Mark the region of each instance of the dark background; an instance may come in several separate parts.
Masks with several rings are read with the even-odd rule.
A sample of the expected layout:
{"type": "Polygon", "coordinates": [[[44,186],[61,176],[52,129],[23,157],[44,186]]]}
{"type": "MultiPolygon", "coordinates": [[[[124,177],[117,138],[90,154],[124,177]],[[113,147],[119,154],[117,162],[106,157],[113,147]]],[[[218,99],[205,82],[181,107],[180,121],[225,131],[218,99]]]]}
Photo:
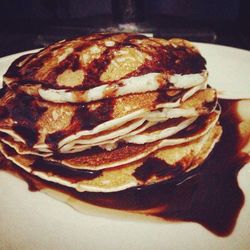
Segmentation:
{"type": "Polygon", "coordinates": [[[0,0],[0,56],[47,45],[48,43],[65,38],[83,35],[92,32],[100,31],[101,27],[105,30],[120,28],[119,24],[135,22],[139,32],[145,32],[168,38],[169,37],[181,37],[196,41],[208,42],[232,46],[250,50],[250,8],[249,1],[243,0],[154,0],[71,0],[0,0]],[[131,8],[135,11],[131,14],[131,8]]]}

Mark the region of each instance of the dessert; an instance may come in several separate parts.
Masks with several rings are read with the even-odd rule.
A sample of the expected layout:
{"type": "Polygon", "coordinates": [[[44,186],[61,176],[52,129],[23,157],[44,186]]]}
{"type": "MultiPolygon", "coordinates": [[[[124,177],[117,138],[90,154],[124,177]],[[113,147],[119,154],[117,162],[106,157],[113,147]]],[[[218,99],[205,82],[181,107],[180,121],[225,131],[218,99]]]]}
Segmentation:
{"type": "Polygon", "coordinates": [[[111,192],[124,190],[133,187],[140,187],[152,185],[181,176],[200,166],[207,157],[221,136],[222,130],[218,122],[220,111],[215,90],[207,86],[207,78],[206,61],[192,44],[184,40],[151,38],[136,34],[95,34],[87,36],[58,42],[36,53],[23,56],[12,63],[4,77],[4,84],[0,94],[0,141],[0,150],[4,157],[12,162],[15,166],[40,179],[75,189],[79,192],[111,192]]]}

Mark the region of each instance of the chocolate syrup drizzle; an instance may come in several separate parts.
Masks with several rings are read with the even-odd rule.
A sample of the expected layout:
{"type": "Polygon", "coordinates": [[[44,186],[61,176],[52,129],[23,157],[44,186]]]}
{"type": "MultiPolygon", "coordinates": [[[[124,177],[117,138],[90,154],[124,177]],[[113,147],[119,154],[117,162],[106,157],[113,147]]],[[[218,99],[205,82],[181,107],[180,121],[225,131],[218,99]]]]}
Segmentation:
{"type": "Polygon", "coordinates": [[[174,177],[178,176],[184,173],[181,166],[173,166],[169,165],[164,161],[156,157],[149,157],[143,164],[143,165],[137,168],[133,174],[133,175],[136,179],[140,181],[145,182],[154,176],[159,177],[169,176],[174,177]]]}
{"type": "Polygon", "coordinates": [[[8,117],[13,119],[16,122],[12,125],[12,129],[23,138],[24,138],[28,146],[31,147],[37,142],[38,138],[38,131],[36,125],[36,123],[40,117],[47,109],[46,107],[42,107],[37,104],[35,98],[25,93],[17,93],[14,99],[8,102],[6,106],[0,108],[0,112],[2,115],[0,119],[4,119],[8,117]]]}
{"type": "Polygon", "coordinates": [[[33,171],[38,171],[48,173],[50,173],[61,178],[69,180],[71,183],[75,183],[80,181],[83,180],[88,180],[93,179],[103,174],[101,170],[95,171],[85,170],[70,168],[62,164],[55,162],[47,160],[41,157],[37,157],[36,159],[31,166],[33,171]]]}
{"type": "Polygon", "coordinates": [[[4,96],[6,93],[8,89],[6,84],[4,84],[2,88],[0,90],[0,98],[4,97],[4,96]]]}

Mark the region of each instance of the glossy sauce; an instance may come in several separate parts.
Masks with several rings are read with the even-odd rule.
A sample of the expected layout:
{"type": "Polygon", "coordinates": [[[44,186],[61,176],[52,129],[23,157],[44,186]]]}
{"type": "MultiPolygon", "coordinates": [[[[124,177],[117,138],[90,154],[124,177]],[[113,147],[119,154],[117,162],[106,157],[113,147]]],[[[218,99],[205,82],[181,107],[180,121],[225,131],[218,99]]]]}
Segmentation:
{"type": "Polygon", "coordinates": [[[8,89],[6,84],[4,84],[4,85],[0,90],[0,98],[4,97],[4,96],[7,92],[8,89]]]}
{"type": "Polygon", "coordinates": [[[177,90],[174,92],[170,90],[164,88],[159,91],[159,94],[157,98],[156,103],[157,104],[163,103],[167,101],[168,102],[175,102],[182,98],[185,93],[188,92],[189,88],[188,90],[184,89],[180,90],[177,90]]]}
{"type": "Polygon", "coordinates": [[[42,157],[37,157],[36,159],[31,166],[33,171],[38,171],[48,173],[58,176],[63,179],[65,179],[71,182],[72,183],[78,182],[81,180],[88,180],[93,179],[101,175],[102,171],[100,170],[98,171],[82,170],[70,168],[62,164],[43,159],[42,157]]]}
{"type": "Polygon", "coordinates": [[[7,103],[6,107],[1,107],[2,111],[0,109],[0,112],[3,112],[5,118],[10,117],[16,122],[12,125],[12,129],[23,138],[24,138],[28,146],[32,147],[36,143],[38,139],[38,130],[36,126],[36,123],[40,117],[48,108],[41,107],[36,103],[35,98],[27,94],[23,93],[18,93],[12,100],[7,103]]]}
{"type": "Polygon", "coordinates": [[[112,115],[114,106],[114,99],[104,99],[100,104],[95,110],[89,110],[89,108],[83,105],[78,107],[78,108],[74,116],[72,120],[73,124],[75,120],[80,123],[80,130],[90,130],[97,126],[98,125],[103,123],[112,119],[112,115]]]}
{"type": "MultiPolygon", "coordinates": [[[[13,122],[12,127],[13,131],[22,137],[26,142],[28,146],[32,147],[38,140],[39,133],[36,124],[38,120],[41,116],[47,109],[46,107],[42,107],[37,104],[35,98],[25,93],[21,92],[17,92],[14,98],[10,99],[5,106],[0,106],[0,119],[6,119],[11,118],[13,122]]],[[[0,98],[5,96],[6,91],[6,86],[0,91],[0,98]]]]}
{"type": "Polygon", "coordinates": [[[143,166],[138,167],[133,174],[133,175],[136,179],[140,181],[145,182],[154,176],[158,177],[162,177],[167,176],[175,177],[183,173],[181,166],[173,166],[169,165],[164,161],[158,158],[154,157],[150,157],[141,165],[143,166]]]}
{"type": "MultiPolygon", "coordinates": [[[[53,188],[83,201],[99,206],[128,211],[139,212],[158,217],[168,221],[190,221],[198,223],[202,225],[210,231],[219,236],[227,236],[233,231],[239,212],[244,202],[244,196],[237,182],[237,175],[239,171],[249,159],[239,151],[241,142],[237,128],[239,122],[236,114],[234,111],[235,102],[225,101],[220,103],[222,104],[222,115],[220,121],[223,128],[223,133],[222,138],[206,161],[197,169],[188,174],[183,175],[173,172],[173,175],[178,174],[179,177],[172,180],[146,187],[131,188],[123,191],[110,193],[95,193],[87,192],[79,193],[73,189],[50,183],[41,180],[13,167],[6,168],[17,173],[28,182],[32,191],[40,190],[46,187],[53,188]]],[[[167,167],[162,173],[162,163],[159,159],[149,158],[147,166],[138,170],[134,175],[138,178],[144,180],[149,178],[153,174],[161,175],[168,171],[172,170],[167,167]]]]}

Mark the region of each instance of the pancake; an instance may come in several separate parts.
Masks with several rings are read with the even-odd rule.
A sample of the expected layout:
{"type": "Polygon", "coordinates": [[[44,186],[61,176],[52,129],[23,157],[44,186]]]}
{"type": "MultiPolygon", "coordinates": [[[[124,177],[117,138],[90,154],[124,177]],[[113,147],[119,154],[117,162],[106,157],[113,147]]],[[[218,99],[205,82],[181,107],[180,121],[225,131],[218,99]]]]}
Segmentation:
{"type": "Polygon", "coordinates": [[[144,93],[150,91],[154,91],[165,86],[168,88],[179,88],[184,89],[204,84],[207,78],[207,72],[205,66],[205,60],[191,43],[183,40],[177,39],[166,40],[162,39],[150,38],[136,34],[98,34],[98,36],[92,35],[65,41],[61,41],[46,48],[35,54],[24,56],[16,60],[7,71],[4,77],[4,82],[11,88],[16,88],[17,83],[23,85],[28,84],[37,85],[40,97],[48,101],[65,103],[88,102],[135,93],[144,93]]]}
{"type": "Polygon", "coordinates": [[[6,145],[0,144],[0,150],[4,156],[26,171],[43,179],[73,188],[80,192],[86,191],[97,192],[111,192],[123,190],[127,188],[136,186],[149,185],[180,176],[190,171],[200,165],[211,151],[215,143],[218,141],[222,131],[220,126],[216,125],[203,136],[187,144],[182,144],[175,147],[166,147],[160,150],[146,158],[132,163],[115,168],[92,172],[88,171],[82,172],[78,170],[78,172],[67,169],[67,167],[62,165],[57,165],[50,162],[34,156],[25,156],[17,154],[6,145]]]}
{"type": "Polygon", "coordinates": [[[187,41],[179,39],[169,39],[150,38],[137,34],[118,33],[120,34],[96,34],[57,42],[35,53],[22,56],[12,63],[4,76],[3,88],[0,92],[0,152],[17,168],[21,168],[30,174],[47,181],[73,188],[80,192],[110,192],[123,190],[127,188],[151,185],[179,177],[196,168],[205,160],[219,139],[222,131],[219,122],[220,110],[215,89],[211,88],[207,82],[208,73],[206,67],[206,61],[195,47],[187,41]]]}

